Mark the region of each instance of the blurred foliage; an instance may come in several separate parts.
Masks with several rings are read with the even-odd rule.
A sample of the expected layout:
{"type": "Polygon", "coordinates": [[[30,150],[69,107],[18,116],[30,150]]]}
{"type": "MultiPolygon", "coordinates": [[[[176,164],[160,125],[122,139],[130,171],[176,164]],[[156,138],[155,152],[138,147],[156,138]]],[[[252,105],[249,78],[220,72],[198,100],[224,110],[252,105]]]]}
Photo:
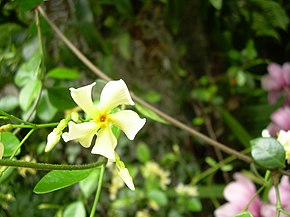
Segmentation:
{"type": "MultiPolygon", "coordinates": [[[[39,4],[43,5],[49,17],[84,54],[105,73],[114,78],[123,78],[134,92],[167,113],[208,135],[238,150],[249,148],[249,140],[260,135],[261,131],[267,126],[271,112],[278,106],[268,106],[266,93],[260,89],[260,77],[266,73],[266,65],[272,61],[280,63],[287,61],[290,55],[289,22],[290,2],[285,0],[235,0],[227,1],[219,0],[197,1],[177,0],[118,0],[61,0],[57,1],[27,0],[8,1],[0,0],[0,108],[17,116],[38,123],[57,122],[76,106],[69,95],[69,87],[78,87],[98,79],[68,49],[43,19],[41,19],[44,47],[43,59],[40,53],[34,9],[39,4]]],[[[137,111],[148,118],[146,126],[134,142],[130,142],[121,136],[117,149],[134,178],[137,191],[133,192],[114,183],[114,171],[105,174],[104,187],[98,209],[99,216],[147,216],[168,216],[172,217],[185,216],[209,216],[219,204],[217,200],[222,198],[222,190],[227,180],[221,175],[250,167],[236,162],[230,164],[218,165],[214,149],[169,125],[164,125],[164,120],[137,104],[137,111]],[[176,189],[179,183],[198,188],[195,196],[177,193],[176,189]],[[207,175],[203,175],[209,168],[217,168],[207,175]]],[[[81,182],[70,187],[44,195],[38,195],[31,192],[37,182],[45,173],[39,172],[22,177],[18,169],[8,169],[0,179],[0,216],[53,216],[57,217],[86,216],[93,202],[93,192],[98,175],[93,173],[81,182]]],[[[44,154],[45,139],[51,129],[41,129],[25,143],[17,158],[21,158],[27,155],[39,162],[84,163],[96,161],[96,156],[91,156],[88,150],[82,150],[78,144],[60,142],[50,154],[44,154]]],[[[23,130],[15,136],[11,133],[2,133],[0,139],[6,145],[4,156],[9,156],[28,131],[23,130]]],[[[4,125],[8,121],[0,118],[0,123],[4,125]]],[[[102,87],[103,81],[98,80],[98,86],[102,87]]]]}

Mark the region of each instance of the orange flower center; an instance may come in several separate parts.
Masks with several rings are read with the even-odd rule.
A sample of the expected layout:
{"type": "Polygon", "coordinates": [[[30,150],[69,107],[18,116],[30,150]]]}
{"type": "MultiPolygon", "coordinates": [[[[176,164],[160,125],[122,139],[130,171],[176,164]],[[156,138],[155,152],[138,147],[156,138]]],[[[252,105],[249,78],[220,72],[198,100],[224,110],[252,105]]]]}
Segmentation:
{"type": "Polygon", "coordinates": [[[99,121],[103,123],[106,122],[107,118],[107,115],[101,115],[99,119],[99,121]]]}

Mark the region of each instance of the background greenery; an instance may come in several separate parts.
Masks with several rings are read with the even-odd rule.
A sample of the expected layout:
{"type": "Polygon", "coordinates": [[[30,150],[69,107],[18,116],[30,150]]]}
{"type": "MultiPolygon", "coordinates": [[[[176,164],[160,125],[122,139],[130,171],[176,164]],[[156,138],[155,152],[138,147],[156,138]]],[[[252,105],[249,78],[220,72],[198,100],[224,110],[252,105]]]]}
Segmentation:
{"type": "MultiPolygon", "coordinates": [[[[181,0],[70,0],[48,1],[37,0],[15,1],[0,0],[0,108],[19,117],[38,123],[56,122],[63,118],[65,112],[75,106],[69,94],[69,87],[78,87],[94,81],[98,78],[90,71],[73,55],[41,17],[41,26],[45,50],[43,57],[39,51],[39,43],[34,8],[41,3],[49,17],[65,34],[91,61],[109,76],[115,79],[123,78],[133,92],[158,108],[215,139],[237,150],[248,149],[250,139],[258,136],[270,121],[269,116],[279,105],[268,106],[266,93],[260,88],[260,79],[266,72],[267,64],[274,61],[281,64],[289,60],[290,52],[289,33],[289,20],[290,2],[285,0],[197,0],[193,1],[181,0]],[[41,97],[37,98],[42,88],[41,97]]],[[[234,161],[222,166],[216,163],[227,156],[173,126],[148,119],[145,126],[133,142],[121,137],[117,151],[132,173],[137,190],[133,192],[125,188],[121,189],[113,201],[109,196],[111,187],[112,174],[106,171],[104,185],[98,210],[99,216],[136,216],[137,211],[146,209],[152,216],[212,216],[213,210],[223,202],[222,190],[226,183],[230,181],[232,172],[251,169],[241,161],[234,161]],[[155,162],[165,171],[169,171],[170,182],[165,188],[157,181],[161,178],[157,176],[146,177],[145,166],[149,162],[155,162]],[[179,182],[198,187],[199,196],[180,195],[174,191],[179,182]],[[203,172],[208,169],[213,169],[206,177],[203,172]]],[[[42,195],[32,193],[34,186],[45,173],[28,171],[23,175],[19,169],[10,169],[0,179],[0,216],[72,216],[71,210],[81,210],[79,216],[84,215],[83,209],[89,210],[93,200],[92,193],[93,187],[89,190],[77,184],[62,190],[42,195]]],[[[98,156],[92,156],[88,150],[84,150],[77,144],[66,144],[62,141],[51,153],[43,154],[47,134],[53,129],[41,129],[26,142],[17,158],[19,159],[28,155],[39,162],[76,163],[94,162],[98,156]]],[[[89,183],[97,183],[97,174],[86,181],[89,183]]],[[[22,130],[16,135],[20,140],[28,131],[22,130]]],[[[5,119],[0,121],[1,125],[6,123],[5,119]]],[[[104,82],[98,81],[100,88],[104,82]]]]}

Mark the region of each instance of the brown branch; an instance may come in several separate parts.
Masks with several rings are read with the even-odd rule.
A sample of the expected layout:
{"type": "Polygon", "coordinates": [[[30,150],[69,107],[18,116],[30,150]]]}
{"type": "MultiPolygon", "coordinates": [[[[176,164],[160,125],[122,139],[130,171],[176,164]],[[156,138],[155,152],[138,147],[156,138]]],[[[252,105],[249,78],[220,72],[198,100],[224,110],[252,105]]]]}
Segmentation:
{"type": "MultiPolygon", "coordinates": [[[[253,163],[254,161],[252,158],[233,149],[228,147],[225,145],[216,141],[205,135],[197,131],[190,127],[175,119],[158,109],[154,107],[135,95],[135,94],[131,92],[132,98],[138,103],[149,109],[173,125],[187,132],[193,136],[215,147],[228,154],[233,155],[242,160],[248,163],[253,163]]],[[[113,80],[105,74],[99,69],[71,43],[68,39],[58,28],[48,17],[45,12],[41,7],[37,7],[40,13],[45,19],[57,35],[68,47],[89,69],[102,79],[108,81],[113,80]]]]}

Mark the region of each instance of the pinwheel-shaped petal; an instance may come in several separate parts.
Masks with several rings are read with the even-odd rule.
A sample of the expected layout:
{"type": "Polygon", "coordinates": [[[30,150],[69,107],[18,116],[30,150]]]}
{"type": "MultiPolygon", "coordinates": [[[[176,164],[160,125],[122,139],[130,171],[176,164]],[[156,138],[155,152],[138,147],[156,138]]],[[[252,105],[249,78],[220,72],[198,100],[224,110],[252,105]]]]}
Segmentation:
{"type": "Polygon", "coordinates": [[[137,113],[130,110],[126,110],[115,113],[111,113],[113,109],[120,105],[135,105],[130,95],[128,88],[123,80],[119,80],[117,81],[111,81],[106,84],[101,93],[99,107],[95,106],[92,100],[92,89],[95,83],[77,89],[73,88],[70,88],[72,98],[92,120],[88,122],[77,124],[73,122],[69,122],[68,127],[69,127],[69,131],[63,134],[64,141],[76,140],[81,143],[82,146],[86,147],[90,147],[94,136],[98,136],[92,150],[92,153],[104,156],[113,161],[115,161],[115,157],[114,150],[117,144],[117,140],[113,134],[111,128],[112,125],[120,128],[130,140],[133,140],[135,136],[145,123],[145,119],[141,119],[137,113]]]}

